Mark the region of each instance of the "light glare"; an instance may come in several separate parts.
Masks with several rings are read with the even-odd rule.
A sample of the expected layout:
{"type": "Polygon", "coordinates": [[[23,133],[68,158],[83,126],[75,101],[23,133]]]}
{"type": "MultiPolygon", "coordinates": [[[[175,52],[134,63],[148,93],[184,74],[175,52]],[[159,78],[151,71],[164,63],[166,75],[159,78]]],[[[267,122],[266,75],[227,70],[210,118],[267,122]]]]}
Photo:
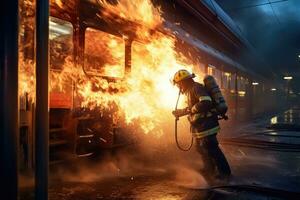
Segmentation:
{"type": "Polygon", "coordinates": [[[285,76],[284,79],[287,80],[292,80],[294,78],[291,76],[285,76]]]}

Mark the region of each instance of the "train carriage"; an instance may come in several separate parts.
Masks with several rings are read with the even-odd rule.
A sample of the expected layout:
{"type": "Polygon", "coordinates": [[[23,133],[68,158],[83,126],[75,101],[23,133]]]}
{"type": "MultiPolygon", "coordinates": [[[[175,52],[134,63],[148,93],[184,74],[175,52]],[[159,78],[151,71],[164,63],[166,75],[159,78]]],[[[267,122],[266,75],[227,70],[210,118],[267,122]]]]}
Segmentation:
{"type": "MultiPolygon", "coordinates": [[[[62,79],[60,75],[66,71],[76,73],[76,70],[81,69],[80,76],[91,80],[95,77],[99,77],[109,83],[117,82],[129,75],[134,67],[134,54],[136,45],[143,45],[143,41],[138,37],[138,32],[144,25],[122,18],[112,12],[107,17],[107,11],[95,0],[76,0],[60,1],[52,0],[50,4],[49,32],[50,46],[50,69],[51,73],[50,90],[50,160],[57,161],[78,156],[89,156],[104,149],[116,148],[136,141],[135,136],[127,131],[114,119],[113,114],[118,108],[111,105],[110,109],[96,108],[92,110],[81,107],[83,101],[77,94],[81,79],[76,74],[70,78],[62,79]],[[115,42],[113,44],[107,43],[108,39],[115,42]],[[116,48],[119,53],[114,53],[116,48]]],[[[229,114],[231,119],[246,118],[252,111],[258,114],[259,110],[252,110],[253,100],[249,98],[250,94],[263,95],[263,84],[253,87],[252,84],[256,79],[255,75],[250,73],[238,63],[234,61],[222,53],[205,44],[200,40],[166,21],[165,26],[149,30],[150,34],[157,32],[175,37],[176,43],[175,49],[197,67],[193,70],[199,75],[210,74],[215,76],[225,95],[231,111],[229,114]]],[[[24,103],[21,107],[21,133],[24,161],[25,165],[32,166],[33,158],[33,149],[34,101],[30,100],[27,94],[22,94],[21,98],[24,103]]],[[[25,1],[30,3],[22,5],[23,11],[21,15],[21,47],[22,62],[29,63],[34,63],[34,22],[34,1],[25,1]],[[29,14],[25,10],[32,10],[29,14]]],[[[119,89],[104,89],[95,83],[95,91],[107,92],[113,95],[119,93],[119,89]]],[[[255,101],[259,100],[254,96],[255,101]]],[[[113,6],[115,1],[111,1],[113,6]]]]}

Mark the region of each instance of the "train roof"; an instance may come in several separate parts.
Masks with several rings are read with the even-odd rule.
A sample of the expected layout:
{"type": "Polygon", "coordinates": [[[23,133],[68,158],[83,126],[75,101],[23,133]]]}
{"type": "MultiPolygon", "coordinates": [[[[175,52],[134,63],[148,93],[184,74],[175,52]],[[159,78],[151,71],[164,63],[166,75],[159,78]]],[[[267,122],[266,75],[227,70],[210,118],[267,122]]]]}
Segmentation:
{"type": "MultiPolygon", "coordinates": [[[[70,20],[76,18],[76,13],[80,13],[79,18],[84,18],[80,20],[87,26],[100,27],[106,31],[110,32],[117,35],[123,35],[121,34],[131,35],[134,39],[135,35],[135,32],[139,26],[144,26],[136,22],[131,21],[121,18],[117,16],[112,16],[109,20],[105,20],[100,16],[105,9],[98,2],[98,0],[67,0],[63,2],[63,5],[59,5],[52,0],[51,10],[51,14],[55,16],[60,15],[70,20]]],[[[177,26],[172,23],[165,20],[163,25],[165,27],[160,27],[152,31],[157,31],[161,32],[165,34],[174,34],[179,39],[185,42],[189,45],[206,54],[207,54],[225,64],[229,65],[232,71],[238,71],[249,75],[257,79],[264,80],[263,77],[246,68],[223,53],[206,44],[196,37],[190,34],[189,33],[187,37],[186,31],[177,26]]]]}
{"type": "Polygon", "coordinates": [[[259,77],[259,75],[248,69],[239,63],[235,61],[221,52],[206,44],[197,38],[189,34],[186,34],[187,32],[179,27],[173,24],[166,21],[165,24],[166,28],[167,28],[173,32],[178,38],[184,41],[190,45],[200,50],[201,51],[206,53],[218,60],[229,65],[239,71],[242,72],[246,73],[252,76],[259,77]]]}

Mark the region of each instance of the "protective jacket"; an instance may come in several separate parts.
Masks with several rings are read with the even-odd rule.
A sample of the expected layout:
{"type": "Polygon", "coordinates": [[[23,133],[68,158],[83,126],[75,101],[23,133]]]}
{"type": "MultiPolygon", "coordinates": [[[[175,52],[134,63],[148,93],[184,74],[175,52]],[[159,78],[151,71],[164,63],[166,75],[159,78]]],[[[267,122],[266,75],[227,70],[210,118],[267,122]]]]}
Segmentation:
{"type": "Polygon", "coordinates": [[[216,134],[220,129],[217,116],[213,111],[213,103],[211,98],[202,84],[195,82],[194,82],[192,86],[185,92],[187,96],[188,104],[189,110],[190,108],[191,113],[188,118],[191,124],[191,133],[192,131],[194,137],[198,138],[202,138],[211,135],[216,134]]]}

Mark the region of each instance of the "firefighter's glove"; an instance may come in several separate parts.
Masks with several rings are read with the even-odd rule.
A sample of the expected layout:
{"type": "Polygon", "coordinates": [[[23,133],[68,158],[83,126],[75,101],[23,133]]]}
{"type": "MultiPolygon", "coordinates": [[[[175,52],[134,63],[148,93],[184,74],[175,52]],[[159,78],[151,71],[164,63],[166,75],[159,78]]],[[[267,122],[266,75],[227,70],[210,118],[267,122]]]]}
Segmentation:
{"type": "Polygon", "coordinates": [[[196,105],[194,105],[191,109],[191,114],[194,114],[199,112],[199,111],[196,105]]]}
{"type": "Polygon", "coordinates": [[[178,118],[185,115],[189,114],[190,112],[189,108],[185,108],[183,109],[179,109],[172,111],[172,114],[177,118],[178,118]]]}

